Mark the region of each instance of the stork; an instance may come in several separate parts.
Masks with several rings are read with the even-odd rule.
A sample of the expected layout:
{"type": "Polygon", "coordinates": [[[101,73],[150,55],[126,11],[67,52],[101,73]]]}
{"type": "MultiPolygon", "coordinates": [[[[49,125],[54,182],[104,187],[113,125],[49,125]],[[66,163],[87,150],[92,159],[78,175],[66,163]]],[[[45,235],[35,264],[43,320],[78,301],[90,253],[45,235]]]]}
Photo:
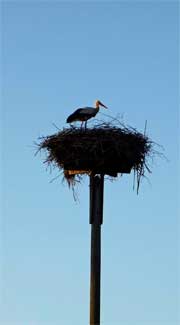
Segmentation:
{"type": "Polygon", "coordinates": [[[93,107],[89,107],[79,108],[72,113],[67,119],[66,122],[69,123],[77,121],[81,121],[81,129],[83,125],[83,122],[85,122],[85,128],[86,130],[87,120],[88,120],[93,117],[95,117],[98,112],[100,108],[100,106],[106,108],[107,110],[107,108],[101,101],[97,100],[96,100],[95,104],[95,108],[93,107]]]}

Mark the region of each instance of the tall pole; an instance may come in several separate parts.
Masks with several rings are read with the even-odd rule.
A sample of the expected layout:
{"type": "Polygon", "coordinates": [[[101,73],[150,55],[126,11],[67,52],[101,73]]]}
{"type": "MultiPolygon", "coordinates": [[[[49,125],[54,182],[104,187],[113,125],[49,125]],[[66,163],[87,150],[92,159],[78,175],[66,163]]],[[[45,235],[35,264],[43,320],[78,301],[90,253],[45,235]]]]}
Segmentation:
{"type": "Polygon", "coordinates": [[[90,325],[100,325],[100,297],[101,263],[101,226],[103,222],[103,200],[104,178],[104,174],[97,176],[91,175],[90,178],[90,213],[91,235],[91,264],[90,287],[90,325]]]}

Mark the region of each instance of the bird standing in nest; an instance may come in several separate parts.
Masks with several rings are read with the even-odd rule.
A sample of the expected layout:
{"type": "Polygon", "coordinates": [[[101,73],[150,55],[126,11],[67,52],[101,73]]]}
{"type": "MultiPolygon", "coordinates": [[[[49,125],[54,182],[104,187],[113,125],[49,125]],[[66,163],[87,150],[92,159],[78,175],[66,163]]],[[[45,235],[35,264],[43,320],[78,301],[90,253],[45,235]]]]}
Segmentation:
{"type": "Polygon", "coordinates": [[[107,108],[101,101],[97,100],[96,100],[95,104],[95,108],[93,107],[89,107],[79,108],[76,110],[68,117],[66,122],[69,123],[71,123],[77,121],[81,121],[81,128],[82,128],[84,121],[85,123],[85,130],[87,125],[87,120],[88,120],[93,117],[95,117],[98,112],[100,108],[100,106],[106,108],[107,110],[107,108]]]}

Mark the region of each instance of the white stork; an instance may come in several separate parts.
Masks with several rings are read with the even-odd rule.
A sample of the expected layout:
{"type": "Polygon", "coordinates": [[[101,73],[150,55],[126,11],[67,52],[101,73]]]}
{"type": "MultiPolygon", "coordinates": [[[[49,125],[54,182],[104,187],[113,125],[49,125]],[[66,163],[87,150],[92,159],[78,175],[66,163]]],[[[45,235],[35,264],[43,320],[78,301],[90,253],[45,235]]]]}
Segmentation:
{"type": "Polygon", "coordinates": [[[95,108],[93,107],[89,107],[79,108],[76,110],[68,117],[66,122],[69,123],[75,122],[76,121],[80,121],[82,122],[81,127],[82,127],[84,121],[85,123],[85,127],[86,129],[87,120],[88,120],[93,117],[95,117],[99,110],[101,106],[105,108],[108,108],[105,105],[98,100],[96,100],[95,104],[95,108]]]}

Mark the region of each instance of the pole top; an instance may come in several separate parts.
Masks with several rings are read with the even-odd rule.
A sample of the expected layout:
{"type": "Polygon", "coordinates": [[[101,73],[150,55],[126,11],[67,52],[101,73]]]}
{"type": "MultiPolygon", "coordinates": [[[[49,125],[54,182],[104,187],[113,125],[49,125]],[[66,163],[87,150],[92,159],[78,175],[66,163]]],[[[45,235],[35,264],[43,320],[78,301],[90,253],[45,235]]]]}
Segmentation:
{"type": "Polygon", "coordinates": [[[104,182],[104,175],[102,174],[98,175],[90,175],[90,222],[89,220],[90,224],[92,224],[101,225],[103,222],[103,202],[104,182]]]}

